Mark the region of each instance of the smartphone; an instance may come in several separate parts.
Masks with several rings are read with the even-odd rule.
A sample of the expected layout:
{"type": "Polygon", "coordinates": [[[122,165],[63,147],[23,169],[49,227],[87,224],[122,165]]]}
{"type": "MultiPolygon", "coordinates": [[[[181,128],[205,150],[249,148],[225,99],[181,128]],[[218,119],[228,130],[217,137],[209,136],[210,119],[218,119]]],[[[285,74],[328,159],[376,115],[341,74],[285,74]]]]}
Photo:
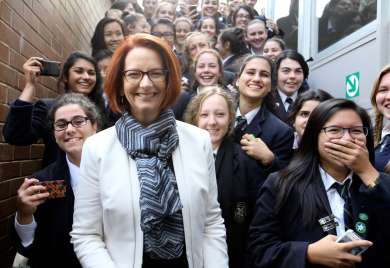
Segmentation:
{"type": "Polygon", "coordinates": [[[45,76],[51,76],[58,77],[60,74],[60,62],[47,60],[38,60],[41,62],[42,66],[41,70],[40,75],[45,76]]]}
{"type": "MultiPolygon", "coordinates": [[[[336,242],[341,243],[349,242],[357,240],[362,240],[362,238],[351,229],[348,229],[343,235],[336,240],[336,242]]],[[[369,247],[356,247],[351,250],[351,254],[356,255],[360,255],[369,247]]]]}
{"type": "Polygon", "coordinates": [[[62,198],[66,196],[66,182],[63,180],[51,180],[49,181],[41,181],[40,183],[41,185],[46,187],[47,192],[49,192],[49,199],[53,199],[62,198]]]}
{"type": "Polygon", "coordinates": [[[197,10],[197,5],[190,5],[188,8],[189,13],[191,13],[195,10],[197,10]]]}

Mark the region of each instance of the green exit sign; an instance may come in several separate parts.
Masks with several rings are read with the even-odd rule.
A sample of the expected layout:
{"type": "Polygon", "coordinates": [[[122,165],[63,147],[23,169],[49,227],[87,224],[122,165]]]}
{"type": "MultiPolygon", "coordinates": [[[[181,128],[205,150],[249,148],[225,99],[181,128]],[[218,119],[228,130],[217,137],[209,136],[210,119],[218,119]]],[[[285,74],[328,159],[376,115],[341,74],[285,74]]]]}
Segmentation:
{"type": "Polygon", "coordinates": [[[355,72],[346,76],[345,82],[346,98],[353,98],[359,96],[360,92],[360,74],[359,72],[355,72]]]}

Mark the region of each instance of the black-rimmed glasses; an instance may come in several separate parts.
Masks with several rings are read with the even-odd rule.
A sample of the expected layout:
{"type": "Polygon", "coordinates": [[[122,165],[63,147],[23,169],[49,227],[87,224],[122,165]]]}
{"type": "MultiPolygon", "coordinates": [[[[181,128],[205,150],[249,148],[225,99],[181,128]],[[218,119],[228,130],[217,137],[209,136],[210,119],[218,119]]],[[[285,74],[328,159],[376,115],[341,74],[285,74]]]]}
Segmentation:
{"type": "Polygon", "coordinates": [[[146,74],[151,81],[156,83],[165,81],[168,71],[164,69],[153,69],[145,72],[140,70],[127,70],[123,71],[123,75],[128,82],[133,83],[139,83],[143,78],[145,74],[146,74]]]}
{"type": "Polygon", "coordinates": [[[322,129],[326,135],[330,138],[335,138],[337,139],[343,137],[345,133],[345,131],[348,131],[350,136],[353,138],[360,138],[368,135],[368,128],[363,126],[357,126],[349,128],[345,128],[337,126],[330,126],[322,128],[322,129]]]}
{"type": "Polygon", "coordinates": [[[87,124],[87,122],[89,119],[88,117],[80,116],[75,116],[69,121],[63,119],[57,120],[54,124],[54,130],[57,131],[61,131],[66,130],[69,124],[69,123],[75,128],[79,128],[87,124]]]}

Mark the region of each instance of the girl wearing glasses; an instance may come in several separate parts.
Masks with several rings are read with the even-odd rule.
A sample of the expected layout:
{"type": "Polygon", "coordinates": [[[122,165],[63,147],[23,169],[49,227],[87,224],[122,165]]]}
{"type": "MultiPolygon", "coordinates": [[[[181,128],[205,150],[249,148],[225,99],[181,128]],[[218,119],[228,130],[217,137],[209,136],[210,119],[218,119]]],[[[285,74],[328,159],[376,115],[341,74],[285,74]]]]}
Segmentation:
{"type": "Polygon", "coordinates": [[[370,119],[366,112],[352,101],[341,99],[330,99],[318,105],[311,114],[297,152],[288,166],[280,172],[270,175],[259,192],[257,199],[255,216],[249,231],[249,246],[254,267],[356,267],[389,267],[390,259],[386,252],[389,247],[389,234],[388,227],[390,223],[388,213],[390,206],[390,177],[377,171],[373,165],[374,150],[370,119]],[[347,229],[352,229],[364,239],[342,243],[336,242],[337,237],[343,236],[347,229]],[[351,250],[358,247],[369,248],[360,256],[351,254],[351,250]]]}
{"type": "Polygon", "coordinates": [[[71,229],[73,218],[74,191],[79,181],[79,168],[83,143],[88,137],[96,133],[100,123],[100,117],[96,106],[87,98],[80,94],[70,93],[62,96],[54,103],[49,114],[49,118],[56,142],[60,149],[58,159],[44,169],[33,174],[31,178],[26,178],[18,190],[17,210],[13,231],[18,252],[29,259],[28,263],[30,268],[39,267],[62,267],[81,267],[71,246],[69,233],[71,229]],[[54,180],[64,180],[66,189],[65,197],[59,198],[51,198],[47,188],[40,183],[54,180]]]}
{"type": "MultiPolygon", "coordinates": [[[[36,89],[39,86],[37,77],[39,76],[42,67],[41,58],[37,57],[32,57],[25,62],[23,66],[26,84],[20,96],[10,106],[10,110],[3,129],[3,134],[6,141],[11,144],[21,146],[30,145],[37,142],[38,140],[43,139],[45,147],[42,165],[46,166],[56,160],[58,147],[51,130],[47,124],[47,118],[48,112],[53,104],[54,99],[43,99],[35,100],[35,96],[41,97],[36,89]]],[[[97,64],[94,59],[81,52],[73,52],[64,63],[61,74],[57,82],[57,87],[59,91],[63,86],[66,92],[80,93],[88,97],[98,108],[102,113],[105,109],[104,102],[101,92],[101,76],[97,64]]]]}
{"type": "Polygon", "coordinates": [[[249,6],[247,5],[241,5],[233,12],[232,17],[232,25],[233,27],[237,27],[242,29],[245,30],[249,22],[253,20],[255,16],[254,10],[249,6]]]}
{"type": "Polygon", "coordinates": [[[114,53],[111,68],[106,79],[106,91],[110,106],[114,112],[121,112],[122,116],[114,126],[88,139],[83,150],[81,165],[81,178],[76,194],[73,229],[71,233],[75,251],[83,267],[109,268],[146,267],[187,267],[224,268],[228,266],[226,235],[217,198],[217,189],[211,143],[207,132],[190,125],[175,120],[172,110],[168,109],[176,100],[180,92],[180,65],[168,44],[160,38],[145,34],[135,34],[127,39],[114,53]]]}

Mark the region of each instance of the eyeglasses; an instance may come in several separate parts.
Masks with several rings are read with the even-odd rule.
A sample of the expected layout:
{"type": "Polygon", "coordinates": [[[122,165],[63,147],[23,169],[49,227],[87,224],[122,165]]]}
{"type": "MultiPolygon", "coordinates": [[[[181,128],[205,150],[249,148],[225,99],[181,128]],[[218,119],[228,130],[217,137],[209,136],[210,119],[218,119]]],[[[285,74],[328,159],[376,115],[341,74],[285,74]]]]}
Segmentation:
{"type": "Polygon", "coordinates": [[[123,75],[128,82],[133,83],[139,83],[143,78],[145,74],[146,74],[151,81],[156,83],[165,81],[168,71],[163,69],[153,69],[145,72],[140,70],[127,70],[123,71],[123,75]]]}
{"type": "Polygon", "coordinates": [[[59,120],[54,123],[54,130],[57,131],[61,131],[66,130],[69,124],[69,123],[75,128],[79,128],[87,124],[87,121],[90,119],[87,117],[79,116],[75,116],[69,121],[62,119],[59,120]]]}
{"type": "Polygon", "coordinates": [[[350,128],[346,128],[335,126],[328,126],[330,127],[326,127],[322,128],[327,137],[332,138],[340,138],[344,136],[346,130],[349,134],[352,138],[360,138],[368,135],[368,128],[363,126],[358,126],[350,128]]]}
{"type": "Polygon", "coordinates": [[[171,37],[175,34],[172,32],[152,32],[151,34],[153,35],[161,38],[162,37],[171,37]]]}

